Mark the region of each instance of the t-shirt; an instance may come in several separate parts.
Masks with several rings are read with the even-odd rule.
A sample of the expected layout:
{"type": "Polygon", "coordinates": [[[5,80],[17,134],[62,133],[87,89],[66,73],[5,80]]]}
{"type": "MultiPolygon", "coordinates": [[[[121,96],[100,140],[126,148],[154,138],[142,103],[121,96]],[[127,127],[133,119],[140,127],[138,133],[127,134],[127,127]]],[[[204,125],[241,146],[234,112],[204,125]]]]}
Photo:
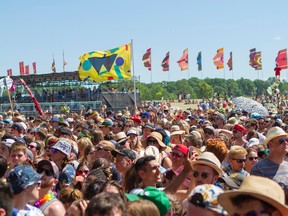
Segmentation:
{"type": "Polygon", "coordinates": [[[267,158],[264,158],[264,159],[254,165],[251,171],[251,175],[255,175],[259,176],[266,177],[275,181],[283,188],[285,192],[286,202],[288,201],[288,163],[287,161],[283,161],[281,164],[277,164],[267,158]]]}
{"type": "Polygon", "coordinates": [[[28,204],[27,204],[25,209],[24,210],[20,210],[15,208],[12,209],[12,216],[44,216],[41,210],[35,207],[28,204]]]}

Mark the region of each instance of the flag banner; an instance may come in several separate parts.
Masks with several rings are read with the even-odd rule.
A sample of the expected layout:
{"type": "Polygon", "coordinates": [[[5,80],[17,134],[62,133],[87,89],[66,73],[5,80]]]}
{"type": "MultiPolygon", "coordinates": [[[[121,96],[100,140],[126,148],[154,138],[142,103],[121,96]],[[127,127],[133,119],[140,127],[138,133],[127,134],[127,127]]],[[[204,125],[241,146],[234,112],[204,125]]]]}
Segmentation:
{"type": "Polygon", "coordinates": [[[34,103],[35,107],[35,108],[40,115],[41,116],[43,116],[44,115],[40,105],[36,98],[35,97],[33,93],[29,87],[24,80],[20,78],[19,80],[24,87],[25,87],[31,98],[34,103]]]}
{"type": "Polygon", "coordinates": [[[224,48],[221,48],[217,50],[217,54],[214,56],[213,61],[214,65],[216,66],[217,70],[219,69],[223,69],[224,67],[224,48]]]}
{"type": "Polygon", "coordinates": [[[232,52],[230,52],[230,57],[227,63],[228,67],[229,67],[229,71],[233,70],[233,63],[232,52]]]}
{"type": "Polygon", "coordinates": [[[276,61],[276,66],[280,68],[281,69],[286,69],[288,68],[287,63],[287,49],[284,49],[279,51],[275,61],[276,61]]]}
{"type": "Polygon", "coordinates": [[[256,52],[254,58],[257,65],[256,66],[255,70],[262,70],[262,61],[261,52],[256,52]]]}
{"type": "Polygon", "coordinates": [[[198,54],[197,59],[198,71],[202,71],[202,55],[201,50],[198,54]]]}
{"type": "Polygon", "coordinates": [[[25,74],[28,75],[30,74],[30,70],[29,65],[26,65],[25,68],[25,74]]]}
{"type": "Polygon", "coordinates": [[[169,71],[169,53],[168,51],[164,59],[163,60],[161,65],[163,69],[161,70],[165,71],[169,71]]]}
{"type": "Polygon", "coordinates": [[[56,66],[54,58],[53,59],[51,69],[55,74],[56,72],[56,66]]]}
{"type": "Polygon", "coordinates": [[[24,75],[25,74],[24,69],[24,62],[22,61],[23,62],[19,62],[20,75],[24,75]]]}
{"type": "Polygon", "coordinates": [[[131,43],[112,49],[104,51],[95,51],[81,55],[79,58],[80,64],[78,68],[79,76],[82,81],[89,79],[96,82],[102,82],[112,80],[129,79],[132,77],[131,70],[131,43]]]}
{"type": "Polygon", "coordinates": [[[188,60],[188,48],[186,48],[183,52],[183,54],[180,59],[181,60],[177,61],[178,64],[181,69],[181,71],[187,70],[189,69],[188,60]]]}
{"type": "Polygon", "coordinates": [[[142,61],[144,65],[144,67],[147,67],[150,72],[151,70],[151,48],[147,49],[146,53],[143,55],[142,60],[142,61]]]}
{"type": "Polygon", "coordinates": [[[7,76],[12,76],[12,69],[8,69],[7,72],[7,76]]]}
{"type": "Polygon", "coordinates": [[[249,65],[255,69],[256,69],[258,64],[257,63],[255,57],[256,52],[256,48],[252,48],[254,49],[250,49],[250,53],[249,58],[250,58],[249,63],[249,65]]]}
{"type": "Polygon", "coordinates": [[[33,69],[33,73],[36,74],[37,73],[36,66],[36,62],[33,62],[32,65],[33,69]]]}

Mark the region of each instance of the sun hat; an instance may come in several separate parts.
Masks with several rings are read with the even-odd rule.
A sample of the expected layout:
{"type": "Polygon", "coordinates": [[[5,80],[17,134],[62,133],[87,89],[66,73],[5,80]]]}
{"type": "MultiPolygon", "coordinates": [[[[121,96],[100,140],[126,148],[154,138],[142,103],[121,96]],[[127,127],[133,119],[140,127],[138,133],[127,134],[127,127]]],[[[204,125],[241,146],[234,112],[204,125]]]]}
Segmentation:
{"type": "Polygon", "coordinates": [[[165,192],[154,187],[150,186],[147,187],[143,190],[145,191],[141,191],[137,194],[125,194],[126,198],[130,201],[134,201],[142,199],[144,199],[152,201],[157,207],[159,209],[160,215],[164,215],[170,210],[171,206],[169,199],[165,192]]]}
{"type": "Polygon", "coordinates": [[[45,159],[41,160],[39,163],[38,161],[37,167],[40,167],[46,165],[50,167],[53,171],[53,174],[56,179],[58,179],[60,174],[59,169],[56,164],[52,161],[46,160],[45,159]]]}
{"type": "Polygon", "coordinates": [[[163,138],[161,134],[158,132],[155,131],[153,132],[147,137],[146,142],[147,142],[150,137],[155,138],[158,142],[159,146],[160,144],[161,150],[159,151],[164,150],[168,147],[162,142],[162,138],[163,138]]]}
{"type": "Polygon", "coordinates": [[[178,125],[174,125],[171,127],[171,131],[170,136],[176,135],[180,135],[186,132],[184,130],[180,130],[180,127],[178,125]]]}
{"type": "Polygon", "coordinates": [[[113,157],[116,157],[117,154],[128,157],[130,159],[134,161],[137,157],[138,156],[136,151],[129,149],[125,148],[121,150],[111,150],[113,151],[111,153],[113,157]]]}
{"type": "Polygon", "coordinates": [[[244,133],[248,132],[249,131],[245,129],[242,125],[236,124],[235,124],[233,128],[233,130],[236,130],[241,132],[244,133]]]}
{"type": "Polygon", "coordinates": [[[118,133],[114,136],[114,140],[119,144],[126,144],[122,142],[129,140],[128,139],[128,138],[125,133],[125,131],[124,133],[123,131],[118,133]]]}
{"type": "Polygon", "coordinates": [[[52,149],[56,149],[60,151],[68,156],[70,156],[72,148],[71,144],[65,140],[59,140],[55,145],[50,148],[52,149]]]}
{"type": "Polygon", "coordinates": [[[227,214],[227,213],[223,207],[218,203],[217,198],[221,193],[222,195],[224,191],[219,187],[211,184],[204,184],[202,185],[196,186],[191,192],[188,197],[188,198],[183,201],[183,205],[187,207],[190,203],[191,203],[198,207],[208,209],[212,211],[216,212],[222,215],[227,214]]]}
{"type": "Polygon", "coordinates": [[[12,139],[5,139],[0,142],[5,145],[9,148],[11,148],[12,144],[16,141],[12,139]]]}
{"type": "Polygon", "coordinates": [[[235,207],[231,201],[231,199],[239,195],[246,195],[254,197],[271,205],[281,212],[283,216],[284,215],[288,215],[288,208],[285,204],[285,194],[283,190],[279,184],[273,180],[265,177],[250,175],[245,178],[242,183],[239,189],[234,191],[227,191],[222,194],[218,195],[218,201],[224,208],[229,214],[233,214],[235,207]]]}
{"type": "Polygon", "coordinates": [[[204,131],[207,130],[207,129],[212,131],[214,135],[216,135],[216,131],[214,127],[209,125],[205,127],[204,130],[204,131]]]}
{"type": "Polygon", "coordinates": [[[243,181],[246,177],[244,174],[238,173],[233,173],[230,175],[224,174],[224,175],[218,178],[218,182],[220,182],[224,183],[224,182],[231,187],[235,189],[239,189],[239,188],[243,181]]]}
{"type": "Polygon", "coordinates": [[[10,182],[11,186],[13,190],[13,194],[16,195],[20,193],[25,189],[30,186],[36,183],[40,182],[40,180],[42,176],[40,175],[36,172],[34,170],[31,166],[27,165],[21,165],[14,167],[9,173],[7,177],[7,181],[10,182]]]}
{"type": "Polygon", "coordinates": [[[286,136],[287,138],[287,135],[285,131],[281,128],[276,126],[277,127],[273,127],[269,129],[267,133],[266,138],[263,143],[264,146],[268,146],[267,145],[271,140],[280,136],[286,136]]]}
{"type": "Polygon", "coordinates": [[[173,149],[173,150],[177,150],[181,152],[186,156],[187,156],[189,150],[188,147],[182,144],[177,144],[173,149]]]}
{"type": "Polygon", "coordinates": [[[138,135],[137,131],[133,129],[131,129],[127,131],[126,134],[128,136],[131,134],[138,135]]]}
{"type": "Polygon", "coordinates": [[[248,147],[249,148],[250,148],[255,145],[258,145],[260,143],[258,138],[252,138],[249,140],[248,147]]]}
{"type": "Polygon", "coordinates": [[[218,158],[211,152],[204,152],[195,160],[190,162],[190,164],[192,168],[196,165],[205,165],[210,167],[214,169],[219,175],[220,176],[222,176],[224,172],[223,171],[221,168],[221,164],[218,158]]]}

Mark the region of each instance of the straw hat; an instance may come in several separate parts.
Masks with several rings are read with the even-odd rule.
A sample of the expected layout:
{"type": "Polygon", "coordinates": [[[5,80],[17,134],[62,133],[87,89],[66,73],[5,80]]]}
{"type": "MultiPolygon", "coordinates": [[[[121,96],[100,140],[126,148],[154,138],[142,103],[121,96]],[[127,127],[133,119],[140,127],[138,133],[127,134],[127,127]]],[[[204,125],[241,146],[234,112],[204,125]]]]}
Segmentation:
{"type": "Polygon", "coordinates": [[[256,176],[250,175],[245,178],[240,186],[239,190],[231,191],[227,191],[222,194],[218,195],[218,201],[230,215],[233,213],[235,208],[230,199],[239,195],[248,195],[254,197],[267,203],[271,205],[281,212],[283,216],[284,215],[288,215],[288,208],[285,204],[285,194],[283,190],[280,185],[276,182],[272,180],[265,177],[256,176]]]}
{"type": "Polygon", "coordinates": [[[177,135],[181,135],[186,132],[184,130],[180,130],[180,127],[177,125],[173,125],[171,128],[171,132],[170,136],[177,135]]]}
{"type": "Polygon", "coordinates": [[[192,168],[196,165],[198,164],[201,165],[205,165],[210,167],[214,169],[219,175],[220,176],[222,176],[224,172],[223,171],[221,168],[221,164],[218,158],[211,152],[203,152],[195,161],[191,161],[190,164],[192,168]]]}
{"type": "Polygon", "coordinates": [[[147,143],[147,142],[150,137],[155,138],[158,142],[159,146],[160,144],[161,149],[159,149],[160,152],[166,149],[168,147],[162,142],[162,138],[163,138],[161,134],[158,132],[152,132],[147,138],[145,141],[146,141],[146,145],[147,143]]]}
{"type": "Polygon", "coordinates": [[[272,128],[268,130],[266,138],[264,142],[263,143],[264,147],[265,146],[273,139],[277,137],[284,136],[288,137],[287,136],[286,132],[281,128],[279,127],[272,127],[272,128]]]}
{"type": "Polygon", "coordinates": [[[128,138],[125,133],[126,132],[121,132],[117,133],[114,137],[114,140],[120,144],[121,143],[128,140],[128,138]]]}

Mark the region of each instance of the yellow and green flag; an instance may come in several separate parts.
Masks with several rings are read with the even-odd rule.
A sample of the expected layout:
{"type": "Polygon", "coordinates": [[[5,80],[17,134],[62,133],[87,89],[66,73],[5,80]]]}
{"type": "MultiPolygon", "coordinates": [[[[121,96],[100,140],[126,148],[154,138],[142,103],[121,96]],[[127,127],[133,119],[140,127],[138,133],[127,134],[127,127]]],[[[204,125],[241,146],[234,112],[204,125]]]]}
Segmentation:
{"type": "Polygon", "coordinates": [[[95,51],[87,53],[81,55],[79,59],[81,61],[78,68],[80,80],[84,81],[89,80],[97,82],[102,82],[111,80],[128,79],[132,78],[131,69],[131,43],[112,49],[104,51],[95,51]]]}

